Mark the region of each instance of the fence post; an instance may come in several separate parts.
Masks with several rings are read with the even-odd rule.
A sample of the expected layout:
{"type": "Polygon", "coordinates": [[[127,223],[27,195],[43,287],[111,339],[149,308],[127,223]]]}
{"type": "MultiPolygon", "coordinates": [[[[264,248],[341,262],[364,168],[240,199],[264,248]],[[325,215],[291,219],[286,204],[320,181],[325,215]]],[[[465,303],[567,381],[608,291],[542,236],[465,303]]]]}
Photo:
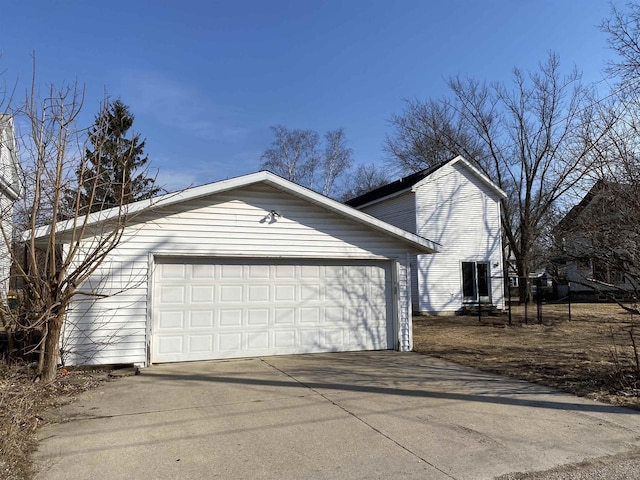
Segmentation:
{"type": "Polygon", "coordinates": [[[508,319],[508,323],[511,327],[512,323],[512,308],[511,291],[510,284],[509,287],[507,291],[508,293],[508,319]]]}
{"type": "MultiPolygon", "coordinates": [[[[511,297],[511,289],[510,280],[508,272],[508,269],[503,269],[504,279],[504,284],[503,282],[504,288],[504,295],[506,295],[506,300],[508,308],[508,325],[512,325],[511,297]]],[[[504,305],[504,296],[503,298],[503,307],[504,305]]]]}
{"type": "Polygon", "coordinates": [[[539,277],[536,279],[537,295],[537,314],[538,324],[542,324],[542,279],[543,278],[539,277]]]}
{"type": "Polygon", "coordinates": [[[528,325],[528,308],[530,289],[530,284],[528,277],[524,277],[525,287],[526,288],[525,295],[524,313],[525,319],[525,324],[528,325]]]}
{"type": "Polygon", "coordinates": [[[568,295],[567,293],[568,301],[568,307],[569,321],[571,321],[571,289],[570,282],[567,282],[568,288],[568,295]]]}

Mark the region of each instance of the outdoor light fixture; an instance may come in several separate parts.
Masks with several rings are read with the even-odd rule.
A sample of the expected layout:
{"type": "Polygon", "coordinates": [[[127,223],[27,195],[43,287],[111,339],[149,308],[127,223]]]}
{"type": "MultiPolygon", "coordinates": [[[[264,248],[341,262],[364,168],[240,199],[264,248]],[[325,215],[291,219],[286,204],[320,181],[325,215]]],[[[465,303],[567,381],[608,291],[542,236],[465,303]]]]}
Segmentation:
{"type": "Polygon", "coordinates": [[[267,214],[265,217],[260,220],[260,223],[267,223],[271,224],[276,222],[278,218],[281,218],[282,216],[279,212],[274,209],[271,209],[267,214]]]}

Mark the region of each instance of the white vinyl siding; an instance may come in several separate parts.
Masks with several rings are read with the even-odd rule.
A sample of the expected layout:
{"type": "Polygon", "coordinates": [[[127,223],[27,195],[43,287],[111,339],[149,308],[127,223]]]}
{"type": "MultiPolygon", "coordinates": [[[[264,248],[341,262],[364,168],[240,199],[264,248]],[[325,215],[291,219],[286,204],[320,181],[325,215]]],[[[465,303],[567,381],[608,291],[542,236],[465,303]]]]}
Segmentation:
{"type": "MultiPolygon", "coordinates": [[[[416,194],[409,190],[396,196],[367,205],[359,209],[364,212],[386,222],[412,233],[417,233],[416,218],[416,194]]],[[[417,274],[412,274],[410,283],[412,304],[412,310],[416,311],[419,310],[419,291],[417,274]]],[[[411,257],[410,266],[412,272],[417,272],[417,261],[415,255],[411,257]]]]}
{"type": "Polygon", "coordinates": [[[417,234],[426,236],[442,245],[438,254],[428,256],[418,255],[418,278],[422,285],[419,300],[419,310],[423,312],[453,312],[460,309],[463,304],[462,293],[462,272],[461,265],[463,261],[488,262],[490,270],[492,303],[499,308],[504,308],[502,268],[502,247],[500,205],[499,197],[465,167],[461,162],[440,168],[424,183],[417,188],[417,234]]]}
{"type": "Polygon", "coordinates": [[[0,232],[0,300],[2,302],[8,291],[11,260],[9,250],[5,238],[10,239],[13,237],[13,202],[7,197],[0,192],[0,222],[2,222],[2,232],[0,232]]]}
{"type": "Polygon", "coordinates": [[[416,233],[416,218],[415,195],[412,191],[408,191],[401,194],[363,207],[358,209],[364,212],[379,219],[412,233],[416,233]]]}
{"type": "Polygon", "coordinates": [[[9,186],[11,190],[5,191],[4,187],[0,187],[0,222],[2,222],[3,235],[0,232],[0,301],[4,301],[6,295],[9,287],[9,278],[11,262],[8,246],[5,239],[11,240],[13,235],[13,218],[14,210],[13,206],[15,193],[8,193],[12,190],[18,191],[17,163],[15,137],[12,118],[8,115],[4,114],[0,114],[0,176],[3,184],[9,186]]]}
{"type": "MultiPolygon", "coordinates": [[[[250,186],[174,205],[136,217],[136,223],[127,227],[122,241],[92,278],[92,284],[99,284],[105,293],[115,295],[94,301],[89,299],[77,301],[69,313],[65,328],[64,360],[69,364],[147,363],[147,320],[150,314],[147,307],[152,297],[149,288],[154,255],[172,255],[214,258],[274,258],[376,260],[393,260],[400,280],[406,274],[407,247],[398,240],[290,194],[262,184],[250,186]],[[267,213],[276,210],[281,216],[274,221],[267,213]]],[[[394,314],[397,318],[395,337],[401,339],[399,350],[410,350],[410,329],[409,292],[401,288],[398,292],[397,304],[402,306],[394,314]]]]}

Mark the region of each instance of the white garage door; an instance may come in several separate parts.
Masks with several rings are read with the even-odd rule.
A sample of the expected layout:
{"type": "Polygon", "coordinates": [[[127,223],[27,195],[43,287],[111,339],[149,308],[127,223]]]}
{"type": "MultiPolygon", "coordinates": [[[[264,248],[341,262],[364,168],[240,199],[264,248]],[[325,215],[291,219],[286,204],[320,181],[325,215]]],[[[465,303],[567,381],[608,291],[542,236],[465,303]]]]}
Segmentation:
{"type": "Polygon", "coordinates": [[[286,261],[232,260],[186,260],[182,258],[156,258],[154,275],[152,341],[152,362],[169,362],[316,352],[369,350],[393,348],[390,262],[350,262],[286,261]]]}

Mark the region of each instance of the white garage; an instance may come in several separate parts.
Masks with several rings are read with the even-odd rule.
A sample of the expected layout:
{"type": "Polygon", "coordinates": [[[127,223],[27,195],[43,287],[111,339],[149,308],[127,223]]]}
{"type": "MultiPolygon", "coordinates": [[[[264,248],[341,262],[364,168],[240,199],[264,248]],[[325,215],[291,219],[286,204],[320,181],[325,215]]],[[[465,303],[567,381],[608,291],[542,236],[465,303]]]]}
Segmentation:
{"type": "MultiPolygon", "coordinates": [[[[131,363],[142,366],[154,363],[320,352],[391,349],[409,351],[412,347],[409,261],[412,255],[436,252],[436,247],[431,241],[396,227],[267,172],[259,172],[166,195],[152,201],[137,202],[128,206],[129,219],[118,246],[109,252],[103,264],[80,287],[81,293],[67,315],[60,350],[67,365],[131,363]]],[[[118,212],[109,210],[92,215],[82,246],[90,249],[98,237],[113,228],[112,218],[118,212]]],[[[58,225],[71,241],[78,236],[72,229],[82,221],[58,225]]],[[[48,226],[36,231],[36,238],[45,241],[48,226]]]]}
{"type": "Polygon", "coordinates": [[[152,362],[164,362],[337,351],[390,349],[394,346],[392,324],[391,269],[388,262],[270,261],[234,259],[187,259],[171,257],[157,259],[154,275],[152,362]]]}

